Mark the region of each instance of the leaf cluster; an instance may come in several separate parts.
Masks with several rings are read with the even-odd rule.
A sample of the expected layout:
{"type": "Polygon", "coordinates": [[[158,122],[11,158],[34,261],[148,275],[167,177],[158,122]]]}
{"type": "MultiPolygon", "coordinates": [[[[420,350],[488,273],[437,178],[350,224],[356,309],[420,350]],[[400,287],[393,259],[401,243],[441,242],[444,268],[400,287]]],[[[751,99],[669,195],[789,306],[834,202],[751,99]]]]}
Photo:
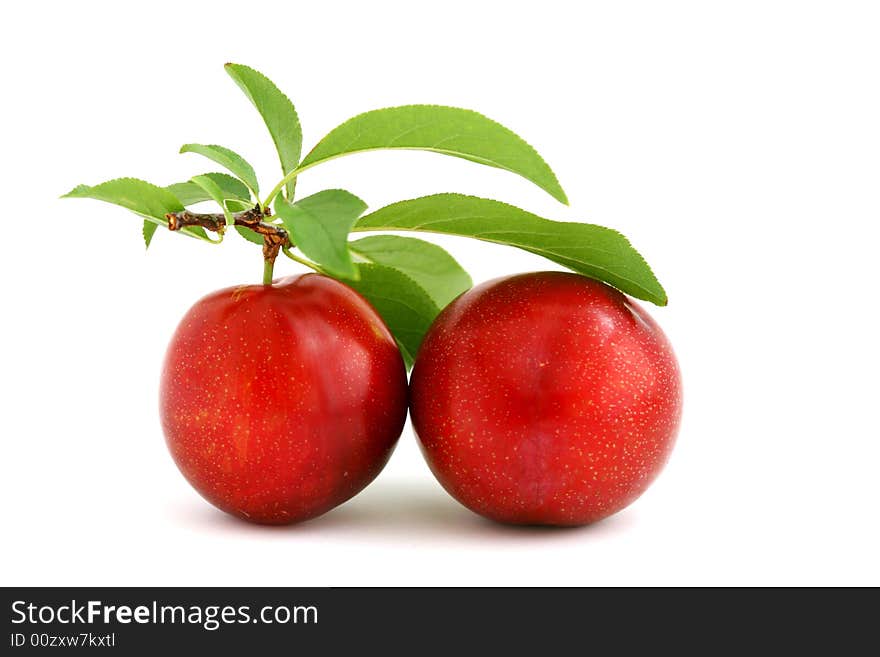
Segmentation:
{"type": "MultiPolygon", "coordinates": [[[[420,232],[461,236],[514,247],[537,254],[580,274],[605,282],[632,296],[664,306],[667,296],[644,259],[620,232],[591,224],[554,221],[496,200],[448,193],[401,201],[366,214],[367,204],[349,191],[331,188],[298,200],[295,195],[297,176],[322,163],[350,154],[381,149],[422,150],[454,157],[513,173],[538,186],[562,204],[568,200],[556,176],[535,149],[509,129],[475,111],[436,105],[411,105],[374,110],[357,115],[331,131],[303,157],[301,125],[293,103],[264,74],[244,65],[227,64],[225,69],[261,115],[277,151],[283,177],[262,200],[256,172],[243,156],[222,145],[186,144],[179,151],[203,156],[226,171],[199,173],[188,180],[161,187],[135,178],[119,178],[93,186],[79,185],[65,196],[95,199],[119,205],[142,217],[144,240],[148,248],[158,226],[167,226],[166,215],[180,212],[209,201],[219,206],[228,226],[234,225],[234,213],[259,208],[270,222],[286,229],[292,246],[284,254],[318,271],[342,280],[363,294],[383,317],[398,342],[408,365],[413,361],[424,334],[442,308],[473,285],[470,276],[447,251],[430,242],[393,233],[420,232]],[[391,233],[352,239],[352,234],[363,231],[391,233]]],[[[185,226],[180,234],[215,244],[223,241],[223,232],[212,238],[201,226],[185,226]]],[[[263,238],[245,227],[234,227],[247,240],[263,245],[263,238]]]]}

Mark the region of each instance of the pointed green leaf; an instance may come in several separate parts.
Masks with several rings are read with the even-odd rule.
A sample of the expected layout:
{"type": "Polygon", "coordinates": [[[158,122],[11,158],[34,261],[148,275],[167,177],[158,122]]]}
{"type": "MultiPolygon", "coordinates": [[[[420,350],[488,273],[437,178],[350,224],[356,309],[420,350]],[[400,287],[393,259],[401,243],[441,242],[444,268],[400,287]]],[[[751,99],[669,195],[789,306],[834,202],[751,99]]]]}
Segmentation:
{"type": "MultiPolygon", "coordinates": [[[[250,193],[246,185],[236,178],[224,173],[207,173],[201,175],[210,179],[222,190],[223,198],[228,201],[233,199],[240,202],[234,207],[230,206],[230,210],[237,211],[241,209],[249,209],[253,204],[250,199],[250,193]],[[241,208],[242,203],[245,207],[241,208]]],[[[204,188],[191,181],[171,184],[165,188],[170,191],[186,206],[206,201],[213,200],[204,188]]]]}
{"type": "MultiPolygon", "coordinates": [[[[204,241],[214,244],[218,243],[223,240],[211,239],[207,232],[204,228],[197,226],[190,226],[177,231],[192,237],[196,237],[204,241]]],[[[159,225],[149,220],[144,220],[142,231],[146,249],[148,249],[151,244],[154,235],[159,225]]]]}
{"type": "Polygon", "coordinates": [[[259,197],[259,187],[256,175],[252,166],[241,156],[229,149],[218,145],[186,144],[180,148],[180,153],[190,152],[199,154],[219,164],[231,172],[253,192],[255,198],[259,197]]]}
{"type": "MultiPolygon", "coordinates": [[[[79,185],[62,198],[89,198],[114,204],[125,208],[143,217],[146,222],[159,226],[167,226],[166,214],[184,210],[184,206],[174,194],[166,189],[135,178],[119,178],[93,186],[79,185]]],[[[177,232],[213,243],[204,230],[198,227],[187,227],[177,232]]],[[[155,231],[144,227],[143,234],[145,242],[148,247],[155,231]]]]}
{"type": "Polygon", "coordinates": [[[530,180],[562,203],[567,203],[567,198],[552,170],[532,147],[509,129],[474,111],[434,105],[410,105],[370,111],[354,117],[331,131],[302,161],[301,168],[350,153],[380,149],[409,149],[426,150],[462,158],[482,164],[510,171],[530,180]]]}
{"type": "MultiPolygon", "coordinates": [[[[213,244],[218,244],[222,241],[222,237],[219,239],[212,239],[204,228],[197,226],[189,226],[176,231],[191,237],[195,237],[203,241],[213,244]]],[[[145,244],[145,248],[149,248],[151,244],[153,236],[160,225],[149,220],[144,220],[142,230],[145,244]]]]}
{"type": "Polygon", "coordinates": [[[235,222],[231,212],[227,208],[223,190],[208,176],[200,175],[192,178],[192,182],[201,187],[221,208],[225,218],[227,226],[233,226],[235,222]]]}
{"type": "MultiPolygon", "coordinates": [[[[293,104],[266,76],[251,68],[243,65],[229,63],[224,66],[227,72],[250,100],[261,115],[273,140],[280,160],[283,173],[287,174],[296,168],[301,154],[302,135],[299,119],[293,104]]],[[[291,181],[287,186],[287,198],[293,199],[295,181],[291,181]]]]}
{"type": "Polygon", "coordinates": [[[622,234],[610,229],[590,224],[551,221],[498,201],[454,194],[440,194],[391,204],[361,218],[354,229],[363,231],[386,230],[424,231],[477,238],[485,241],[514,246],[542,256],[589,277],[609,283],[629,295],[665,306],[667,299],[665,292],[645,261],[622,234]]]}
{"type": "Polygon", "coordinates": [[[249,229],[242,226],[235,226],[235,230],[239,233],[238,234],[248,241],[263,247],[264,242],[264,238],[257,233],[249,229]]]}
{"type": "Polygon", "coordinates": [[[424,337],[440,310],[425,290],[406,274],[391,267],[376,264],[360,263],[358,267],[360,275],[357,281],[346,280],[345,283],[363,295],[381,316],[398,343],[408,369],[412,366],[421,343],[424,337]]]}
{"type": "Polygon", "coordinates": [[[144,220],[143,225],[142,232],[145,244],[145,248],[149,248],[150,244],[158,226],[158,225],[147,220],[144,220]]]}
{"type": "Polygon", "coordinates": [[[279,197],[275,205],[275,210],[300,250],[330,274],[344,278],[356,278],[357,269],[352,261],[348,248],[347,240],[350,230],[367,206],[361,199],[344,190],[334,189],[320,192],[291,204],[279,197]]]}
{"type": "Polygon", "coordinates": [[[350,242],[349,247],[352,252],[370,262],[395,268],[409,276],[428,294],[438,307],[442,308],[473,285],[469,275],[449,253],[437,245],[415,238],[392,235],[377,235],[350,242]]]}
{"type": "Polygon", "coordinates": [[[131,178],[119,178],[93,186],[79,185],[62,198],[90,198],[118,205],[136,213],[155,220],[162,224],[166,224],[165,214],[182,211],[184,207],[180,201],[172,192],[139,179],[131,178]]]}

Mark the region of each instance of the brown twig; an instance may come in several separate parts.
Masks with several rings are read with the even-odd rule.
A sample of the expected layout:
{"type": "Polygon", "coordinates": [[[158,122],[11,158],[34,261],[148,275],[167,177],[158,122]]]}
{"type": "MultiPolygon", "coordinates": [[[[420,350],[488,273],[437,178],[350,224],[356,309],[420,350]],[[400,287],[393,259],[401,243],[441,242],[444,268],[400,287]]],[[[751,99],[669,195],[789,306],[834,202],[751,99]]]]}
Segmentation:
{"type": "MultiPolygon", "coordinates": [[[[233,214],[234,224],[247,228],[261,235],[264,241],[263,248],[263,255],[265,260],[273,263],[282,248],[288,248],[292,245],[287,231],[282,227],[262,221],[271,214],[256,207],[245,211],[233,214]]],[[[205,229],[222,234],[226,227],[226,219],[223,213],[196,213],[186,210],[181,212],[165,214],[169,230],[175,231],[188,226],[199,226],[205,229]]]]}

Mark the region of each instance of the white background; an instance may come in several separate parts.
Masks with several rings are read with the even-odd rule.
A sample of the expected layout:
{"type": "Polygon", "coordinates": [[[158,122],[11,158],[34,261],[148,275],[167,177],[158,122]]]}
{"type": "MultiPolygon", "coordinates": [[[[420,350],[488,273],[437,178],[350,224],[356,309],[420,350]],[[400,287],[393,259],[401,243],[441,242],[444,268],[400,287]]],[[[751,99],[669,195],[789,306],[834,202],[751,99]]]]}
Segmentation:
{"type": "MultiPolygon", "coordinates": [[[[0,468],[3,532],[0,583],[8,585],[305,585],[880,584],[878,379],[877,250],[880,244],[880,16],[875,2],[512,2],[251,2],[5,3],[2,9],[2,254],[0,468]],[[679,442],[667,470],[641,500],[608,521],[578,530],[514,530],[480,519],[450,499],[428,473],[408,427],[386,471],[357,498],[314,522],[276,530],[242,524],[217,512],[188,487],[167,455],[157,417],[157,379],[166,343],[183,313],[200,296],[219,287],[260,280],[261,262],[250,245],[231,237],[219,249],[159,231],[149,254],[144,254],[138,218],[104,203],[56,198],[74,186],[132,174],[165,185],[207,169],[197,156],[175,154],[182,142],[225,143],[253,161],[267,189],[277,180],[278,164],[260,118],[222,69],[224,61],[244,62],[265,72],[296,102],[308,148],[340,121],[364,110],[404,103],[431,102],[476,108],[525,136],[552,165],[572,201],[568,208],[512,174],[422,152],[365,154],[331,162],[304,175],[297,190],[305,195],[329,186],[348,188],[376,208],[390,201],[451,190],[499,198],[551,218],[597,222],[624,231],[647,258],[670,294],[669,307],[650,309],[676,347],[684,375],[685,411],[679,442]]],[[[539,257],[452,237],[441,240],[479,280],[513,272],[553,268],[539,257]]],[[[295,264],[279,259],[278,274],[297,272],[295,264]]]]}

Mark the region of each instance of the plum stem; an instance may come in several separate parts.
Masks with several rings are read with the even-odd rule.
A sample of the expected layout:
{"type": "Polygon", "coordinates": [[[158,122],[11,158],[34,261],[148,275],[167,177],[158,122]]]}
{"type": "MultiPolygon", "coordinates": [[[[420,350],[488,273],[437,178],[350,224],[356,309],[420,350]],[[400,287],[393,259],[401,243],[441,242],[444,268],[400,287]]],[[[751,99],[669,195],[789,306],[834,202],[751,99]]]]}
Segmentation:
{"type": "MultiPolygon", "coordinates": [[[[288,232],[282,227],[263,220],[271,215],[270,210],[257,206],[251,209],[233,214],[234,225],[244,227],[255,232],[263,237],[263,253],[264,261],[263,284],[271,285],[275,261],[280,250],[290,248],[292,244],[288,232]]],[[[186,210],[179,212],[165,214],[169,230],[175,231],[188,226],[199,226],[205,229],[222,234],[226,227],[226,216],[222,213],[196,213],[186,210]]]]}
{"type": "Polygon", "coordinates": [[[274,263],[274,259],[271,260],[268,259],[264,260],[263,281],[263,285],[271,285],[273,280],[274,263]]]}
{"type": "Polygon", "coordinates": [[[283,248],[282,251],[286,256],[292,260],[301,264],[319,273],[325,273],[320,266],[313,262],[304,258],[302,258],[291,252],[289,248],[283,248]]]}

